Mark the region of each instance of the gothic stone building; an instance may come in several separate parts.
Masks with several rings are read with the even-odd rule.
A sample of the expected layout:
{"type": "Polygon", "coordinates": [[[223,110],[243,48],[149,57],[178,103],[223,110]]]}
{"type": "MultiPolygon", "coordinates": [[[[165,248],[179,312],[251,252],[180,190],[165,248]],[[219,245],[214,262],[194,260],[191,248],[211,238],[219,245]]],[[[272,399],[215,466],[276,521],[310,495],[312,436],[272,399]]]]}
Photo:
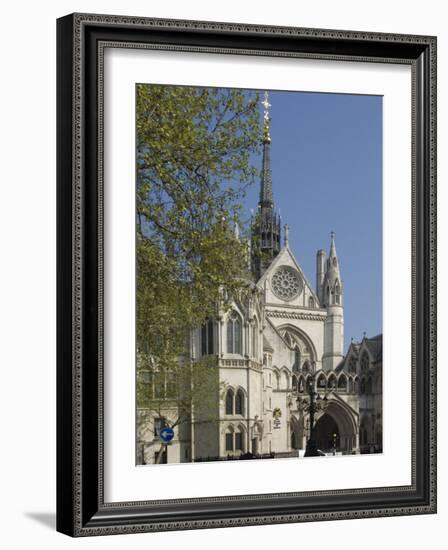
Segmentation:
{"type": "MultiPolygon", "coordinates": [[[[382,335],[352,343],[344,356],[343,345],[344,323],[344,289],[334,235],[332,233],[328,257],[324,250],[318,250],[316,260],[316,286],[311,285],[291,250],[286,226],[282,243],[280,218],[275,212],[272,188],[268,104],[265,98],[265,124],[263,140],[263,164],[257,222],[252,229],[252,246],[261,248],[262,254],[253,255],[251,263],[253,279],[251,292],[242,299],[235,299],[230,310],[226,310],[192,335],[191,350],[193,359],[209,354],[216,358],[218,369],[211,369],[219,378],[220,390],[216,396],[216,421],[206,421],[206,411],[196,410],[188,424],[179,425],[172,443],[164,453],[163,462],[185,462],[234,458],[248,453],[262,457],[302,456],[310,434],[309,413],[306,406],[309,384],[313,384],[320,408],[315,417],[315,432],[318,448],[325,453],[349,453],[382,452],[382,335]]],[[[138,424],[137,463],[153,463],[161,448],[158,430],[176,414],[168,409],[164,417],[138,424]]]]}

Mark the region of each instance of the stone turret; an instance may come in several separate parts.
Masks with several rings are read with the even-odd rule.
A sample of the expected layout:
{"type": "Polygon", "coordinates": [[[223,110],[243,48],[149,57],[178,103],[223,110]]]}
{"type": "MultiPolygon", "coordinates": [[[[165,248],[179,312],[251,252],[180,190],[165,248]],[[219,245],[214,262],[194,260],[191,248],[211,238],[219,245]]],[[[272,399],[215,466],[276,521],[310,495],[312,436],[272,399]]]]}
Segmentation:
{"type": "Polygon", "coordinates": [[[343,305],[343,287],[341,278],[339,261],[336,250],[335,239],[334,233],[332,231],[329,256],[326,261],[326,268],[325,273],[321,287],[322,298],[321,303],[327,310],[327,316],[324,328],[324,344],[323,367],[325,371],[333,370],[339,363],[343,357],[344,326],[343,305]]]}

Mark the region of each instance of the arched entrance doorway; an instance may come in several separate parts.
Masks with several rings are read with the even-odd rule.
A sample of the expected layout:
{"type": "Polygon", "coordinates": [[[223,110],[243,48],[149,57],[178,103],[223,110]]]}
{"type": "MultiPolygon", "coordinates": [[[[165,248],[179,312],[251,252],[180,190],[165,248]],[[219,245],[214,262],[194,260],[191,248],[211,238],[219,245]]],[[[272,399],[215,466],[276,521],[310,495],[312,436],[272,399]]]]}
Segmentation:
{"type": "Polygon", "coordinates": [[[342,452],[349,453],[357,450],[358,444],[357,440],[358,424],[358,419],[356,413],[349,408],[345,403],[341,403],[335,400],[330,400],[325,410],[317,419],[315,425],[315,435],[317,448],[325,452],[330,452],[334,450],[334,444],[336,447],[336,452],[342,452]]]}
{"type": "Polygon", "coordinates": [[[335,446],[338,450],[340,447],[340,437],[339,428],[335,420],[329,414],[325,414],[319,418],[315,425],[315,436],[317,447],[320,451],[328,452],[332,451],[335,446]]]}

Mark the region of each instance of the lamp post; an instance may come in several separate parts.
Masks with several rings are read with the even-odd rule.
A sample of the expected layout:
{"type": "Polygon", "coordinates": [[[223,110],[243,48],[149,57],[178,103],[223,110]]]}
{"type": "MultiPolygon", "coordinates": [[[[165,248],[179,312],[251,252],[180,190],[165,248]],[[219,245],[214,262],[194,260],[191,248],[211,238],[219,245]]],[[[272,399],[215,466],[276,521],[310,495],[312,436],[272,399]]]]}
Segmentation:
{"type": "Polygon", "coordinates": [[[298,410],[304,413],[309,413],[310,434],[306,444],[305,457],[312,456],[319,456],[315,434],[315,415],[318,411],[326,409],[327,401],[326,394],[323,398],[314,390],[315,378],[313,374],[308,380],[308,385],[307,389],[308,397],[298,397],[297,400],[298,410]]]}

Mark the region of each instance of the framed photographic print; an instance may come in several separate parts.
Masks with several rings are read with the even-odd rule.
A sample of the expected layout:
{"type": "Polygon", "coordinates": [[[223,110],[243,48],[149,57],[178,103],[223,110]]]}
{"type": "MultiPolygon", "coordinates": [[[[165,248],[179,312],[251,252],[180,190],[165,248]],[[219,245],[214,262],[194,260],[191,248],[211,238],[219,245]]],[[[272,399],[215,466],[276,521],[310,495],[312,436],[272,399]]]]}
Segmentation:
{"type": "Polygon", "coordinates": [[[432,37],[83,14],[58,19],[58,453],[57,530],[77,536],[433,513],[436,509],[436,38],[432,37]]]}

